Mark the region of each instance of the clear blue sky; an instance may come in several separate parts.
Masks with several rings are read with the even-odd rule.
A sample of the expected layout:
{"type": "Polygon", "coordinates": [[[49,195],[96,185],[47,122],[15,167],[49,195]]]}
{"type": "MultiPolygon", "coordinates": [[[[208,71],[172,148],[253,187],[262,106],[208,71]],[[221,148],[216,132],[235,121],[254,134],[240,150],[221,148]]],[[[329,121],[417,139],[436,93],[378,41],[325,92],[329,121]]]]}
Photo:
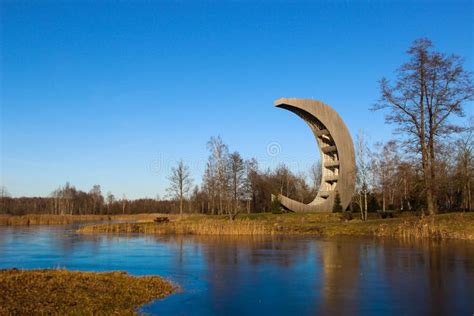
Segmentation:
{"type": "MultiPolygon", "coordinates": [[[[333,1],[329,2],[269,1],[200,2],[196,1],[64,1],[1,1],[1,182],[13,196],[46,195],[67,181],[84,190],[89,190],[93,184],[101,184],[103,192],[111,191],[119,197],[124,193],[130,198],[163,196],[170,166],[181,157],[192,166],[195,180],[199,183],[207,156],[206,143],[210,136],[220,135],[232,150],[239,150],[244,157],[257,157],[264,167],[286,161],[294,171],[302,171],[319,156],[314,139],[306,124],[293,114],[273,107],[273,101],[280,97],[314,98],[330,104],[341,114],[353,135],[361,128],[367,131],[372,142],[390,139],[391,127],[384,125],[383,113],[371,113],[368,109],[378,98],[377,80],[392,73],[406,58],[404,53],[413,40],[420,37],[430,37],[440,51],[459,54],[466,59],[466,69],[474,70],[474,6],[472,1],[333,1]],[[275,141],[282,147],[279,156],[268,156],[267,146],[275,141]]],[[[466,110],[473,114],[471,103],[466,110]]]]}

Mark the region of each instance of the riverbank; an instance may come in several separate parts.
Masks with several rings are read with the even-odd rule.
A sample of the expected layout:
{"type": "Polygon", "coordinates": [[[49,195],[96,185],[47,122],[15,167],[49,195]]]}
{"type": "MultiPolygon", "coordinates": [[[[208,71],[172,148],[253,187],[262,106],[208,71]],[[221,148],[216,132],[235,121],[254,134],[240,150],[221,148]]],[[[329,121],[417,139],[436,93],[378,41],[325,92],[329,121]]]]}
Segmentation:
{"type": "Polygon", "coordinates": [[[34,225],[59,225],[70,224],[74,222],[83,222],[106,221],[150,221],[156,218],[157,214],[135,214],[113,215],[60,215],[38,214],[31,214],[27,215],[19,216],[0,215],[0,226],[11,226],[34,225]]]}
{"type": "Polygon", "coordinates": [[[177,288],[169,282],[156,276],[133,277],[124,272],[84,272],[61,270],[22,270],[11,269],[7,270],[0,270],[0,315],[83,315],[136,314],[135,310],[140,306],[151,301],[162,298],[174,292],[177,288]]]}
{"type": "Polygon", "coordinates": [[[157,235],[266,235],[271,234],[294,235],[311,235],[321,237],[350,236],[369,236],[403,238],[421,238],[444,239],[474,240],[474,213],[452,213],[421,217],[413,215],[389,219],[371,219],[367,221],[361,221],[357,219],[347,221],[342,214],[324,213],[299,213],[277,214],[262,213],[260,214],[240,215],[233,221],[224,216],[186,215],[182,217],[176,216],[171,217],[169,222],[159,223],[152,222],[88,225],[78,229],[79,233],[135,233],[157,235]]]}

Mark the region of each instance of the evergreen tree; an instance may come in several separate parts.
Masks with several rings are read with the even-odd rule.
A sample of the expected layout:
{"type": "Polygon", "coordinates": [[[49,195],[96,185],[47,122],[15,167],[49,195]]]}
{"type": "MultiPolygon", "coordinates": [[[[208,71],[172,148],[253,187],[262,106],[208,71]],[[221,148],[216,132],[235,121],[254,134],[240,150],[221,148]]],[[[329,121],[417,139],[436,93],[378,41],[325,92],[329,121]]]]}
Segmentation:
{"type": "Polygon", "coordinates": [[[368,202],[368,212],[377,212],[380,208],[380,206],[375,195],[376,194],[370,194],[368,202]]]}
{"type": "Polygon", "coordinates": [[[282,212],[282,208],[280,200],[278,196],[272,196],[271,207],[271,212],[275,214],[280,214],[282,212]]]}
{"type": "Polygon", "coordinates": [[[336,195],[334,201],[333,210],[331,210],[335,213],[342,212],[343,210],[341,203],[341,201],[339,193],[336,190],[336,195]]]}

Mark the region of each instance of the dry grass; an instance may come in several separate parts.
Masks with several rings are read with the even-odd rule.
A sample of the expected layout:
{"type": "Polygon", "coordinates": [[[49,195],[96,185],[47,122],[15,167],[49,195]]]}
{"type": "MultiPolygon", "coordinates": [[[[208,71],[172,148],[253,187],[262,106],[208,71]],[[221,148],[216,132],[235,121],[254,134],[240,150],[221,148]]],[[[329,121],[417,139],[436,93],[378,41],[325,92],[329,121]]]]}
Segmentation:
{"type": "Polygon", "coordinates": [[[387,236],[409,238],[415,237],[416,238],[454,239],[474,240],[474,213],[452,213],[450,214],[442,214],[438,216],[402,218],[398,220],[390,220],[385,223],[379,223],[377,228],[374,232],[374,235],[379,236],[387,236]]]}
{"type": "Polygon", "coordinates": [[[170,294],[176,290],[175,286],[159,277],[155,276],[137,277],[130,276],[125,272],[107,272],[103,273],[87,272],[77,272],[62,270],[12,270],[0,270],[0,315],[131,315],[136,314],[135,309],[140,306],[153,300],[161,298],[170,294]]]}
{"type": "Polygon", "coordinates": [[[144,223],[105,224],[84,226],[78,231],[82,233],[135,233],[165,235],[180,234],[205,235],[256,235],[275,234],[298,235],[312,235],[325,237],[342,236],[376,236],[406,238],[425,238],[474,240],[474,213],[457,213],[443,214],[429,217],[407,216],[391,219],[376,219],[365,221],[355,220],[345,221],[341,215],[329,213],[319,214],[302,213],[280,214],[280,215],[264,213],[264,214],[241,215],[233,222],[226,217],[216,216],[192,215],[180,217],[172,217],[170,222],[157,224],[152,222],[144,223]]]}
{"type": "Polygon", "coordinates": [[[75,222],[101,221],[112,220],[135,221],[150,221],[158,215],[156,214],[144,214],[122,215],[59,215],[37,214],[30,214],[28,215],[18,216],[0,215],[0,226],[5,225],[9,226],[26,225],[60,225],[69,224],[75,222]]]}
{"type": "Polygon", "coordinates": [[[220,217],[190,216],[192,217],[174,218],[170,222],[157,224],[152,222],[140,223],[106,224],[84,226],[78,231],[84,233],[93,233],[97,232],[112,233],[132,233],[155,234],[164,235],[168,234],[191,235],[256,235],[267,234],[270,232],[265,224],[261,222],[247,219],[239,219],[231,221],[224,217],[220,217]]]}

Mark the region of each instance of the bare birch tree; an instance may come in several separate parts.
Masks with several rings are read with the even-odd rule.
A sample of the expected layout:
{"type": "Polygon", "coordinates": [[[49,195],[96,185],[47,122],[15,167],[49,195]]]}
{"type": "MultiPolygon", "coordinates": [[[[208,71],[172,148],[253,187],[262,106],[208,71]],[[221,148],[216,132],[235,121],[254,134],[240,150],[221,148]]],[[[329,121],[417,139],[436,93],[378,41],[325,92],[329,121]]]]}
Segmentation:
{"type": "Polygon", "coordinates": [[[179,210],[181,216],[183,214],[184,202],[186,196],[189,192],[192,185],[192,181],[190,173],[189,167],[184,164],[183,160],[180,160],[176,167],[172,167],[171,171],[171,175],[169,176],[170,186],[167,190],[168,194],[173,198],[179,201],[179,210]]]}
{"type": "Polygon", "coordinates": [[[224,212],[224,206],[227,196],[228,189],[229,185],[229,173],[227,167],[228,158],[229,154],[228,146],[223,142],[220,136],[216,137],[211,137],[207,145],[209,150],[211,154],[209,158],[208,166],[209,170],[212,170],[212,177],[211,179],[215,186],[215,194],[217,199],[218,205],[218,213],[221,214],[224,212]]]}
{"type": "Polygon", "coordinates": [[[322,174],[321,165],[321,161],[316,161],[318,162],[312,164],[309,170],[309,176],[311,180],[312,184],[312,188],[314,193],[317,193],[321,184],[322,174]]]}
{"type": "Polygon", "coordinates": [[[259,169],[257,160],[254,158],[245,161],[245,167],[244,190],[244,198],[246,202],[247,206],[247,213],[250,214],[251,212],[251,207],[252,201],[255,210],[256,194],[255,181],[258,176],[259,171],[257,170],[259,169]]]}
{"type": "Polygon", "coordinates": [[[243,195],[245,168],[244,162],[241,156],[238,152],[234,152],[229,155],[229,161],[228,159],[230,175],[232,192],[232,206],[228,209],[228,213],[231,219],[234,219],[240,210],[240,201],[243,195]]]}
{"type": "Polygon", "coordinates": [[[367,220],[368,204],[368,192],[369,192],[372,180],[371,159],[371,153],[367,143],[366,138],[362,130],[359,130],[356,139],[356,168],[357,172],[356,177],[356,188],[359,199],[359,204],[361,215],[361,220],[367,220]]]}

